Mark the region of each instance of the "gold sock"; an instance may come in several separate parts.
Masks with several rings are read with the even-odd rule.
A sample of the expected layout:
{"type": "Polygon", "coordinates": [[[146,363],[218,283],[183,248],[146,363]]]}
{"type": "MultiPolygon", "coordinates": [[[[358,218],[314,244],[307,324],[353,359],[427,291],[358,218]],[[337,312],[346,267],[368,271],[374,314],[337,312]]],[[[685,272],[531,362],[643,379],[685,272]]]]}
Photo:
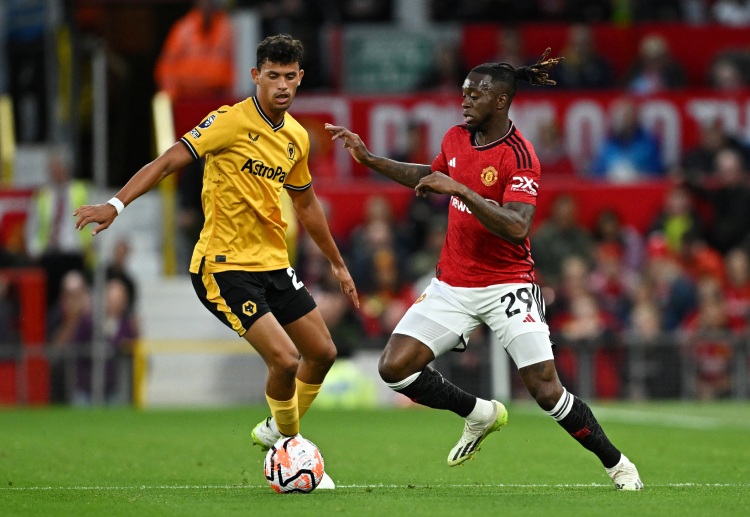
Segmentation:
{"type": "Polygon", "coordinates": [[[299,412],[296,392],[292,399],[285,401],[279,401],[272,398],[266,394],[266,398],[269,404],[270,410],[279,431],[282,435],[291,436],[298,434],[299,430],[299,412]]]}
{"type": "Polygon", "coordinates": [[[310,407],[320,391],[322,384],[308,384],[297,378],[296,381],[296,386],[298,401],[299,418],[301,419],[310,407]]]}

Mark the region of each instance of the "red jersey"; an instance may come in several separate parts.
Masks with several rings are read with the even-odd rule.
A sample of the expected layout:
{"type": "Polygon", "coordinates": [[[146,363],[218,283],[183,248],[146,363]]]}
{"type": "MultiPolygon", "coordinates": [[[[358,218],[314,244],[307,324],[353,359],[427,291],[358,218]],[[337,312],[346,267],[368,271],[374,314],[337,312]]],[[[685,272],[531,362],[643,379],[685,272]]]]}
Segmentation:
{"type": "MultiPolygon", "coordinates": [[[[521,202],[536,205],[537,193],[541,170],[539,162],[532,146],[512,123],[510,129],[503,138],[483,146],[476,145],[467,126],[463,125],[452,127],[443,138],[440,154],[435,158],[431,167],[433,172],[442,172],[476,192],[482,197],[500,206],[509,202],[521,202]]],[[[454,196],[449,202],[448,225],[445,241],[436,270],[436,277],[454,287],[484,287],[497,284],[534,282],[533,261],[531,257],[529,238],[521,245],[514,244],[494,234],[481,224],[460,199],[454,196]]]]}

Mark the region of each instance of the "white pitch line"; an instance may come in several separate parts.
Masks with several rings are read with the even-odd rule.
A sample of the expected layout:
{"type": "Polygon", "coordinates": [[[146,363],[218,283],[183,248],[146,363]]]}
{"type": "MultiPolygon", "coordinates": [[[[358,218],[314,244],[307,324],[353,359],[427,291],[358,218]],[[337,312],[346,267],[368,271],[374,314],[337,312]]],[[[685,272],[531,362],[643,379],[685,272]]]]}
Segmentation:
{"type": "MultiPolygon", "coordinates": [[[[0,487],[0,492],[5,491],[120,491],[145,490],[198,490],[213,489],[232,490],[267,489],[268,485],[167,485],[147,486],[67,486],[55,487],[51,486],[39,487],[0,487]]],[[[550,488],[611,487],[611,484],[589,483],[587,484],[490,484],[388,484],[365,484],[337,485],[337,489],[364,489],[387,488],[403,489],[438,488],[550,488]]],[[[750,488],[750,483],[670,483],[666,484],[648,484],[646,488],[652,487],[669,488],[692,487],[698,488],[723,487],[750,488]]]]}

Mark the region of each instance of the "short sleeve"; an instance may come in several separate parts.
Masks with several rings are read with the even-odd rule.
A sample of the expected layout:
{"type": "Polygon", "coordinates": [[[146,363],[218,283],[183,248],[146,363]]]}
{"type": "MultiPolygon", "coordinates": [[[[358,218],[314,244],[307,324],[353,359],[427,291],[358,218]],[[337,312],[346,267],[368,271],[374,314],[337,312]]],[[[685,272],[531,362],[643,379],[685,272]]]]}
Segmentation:
{"type": "Polygon", "coordinates": [[[189,150],[195,159],[199,159],[207,154],[214,154],[228,147],[232,144],[236,131],[237,120],[233,109],[228,106],[223,106],[217,110],[213,111],[197,126],[183,136],[180,140],[189,150]]]}

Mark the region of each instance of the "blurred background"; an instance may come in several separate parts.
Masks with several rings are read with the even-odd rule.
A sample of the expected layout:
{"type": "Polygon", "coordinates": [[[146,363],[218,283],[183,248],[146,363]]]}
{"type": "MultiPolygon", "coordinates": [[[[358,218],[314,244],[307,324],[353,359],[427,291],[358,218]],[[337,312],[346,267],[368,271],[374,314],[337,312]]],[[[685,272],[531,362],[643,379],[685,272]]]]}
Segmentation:
{"type": "MultiPolygon", "coordinates": [[[[557,87],[520,87],[510,117],[534,145],[544,169],[531,242],[563,384],[585,399],[747,399],[750,302],[750,0],[476,0],[472,2],[433,0],[5,0],[0,3],[0,405],[218,405],[264,402],[265,366],[255,353],[200,305],[190,285],[187,263],[201,225],[201,163],[176,174],[133,204],[97,239],[73,229],[72,210],[80,204],[105,202],[143,165],[199,123],[210,110],[254,94],[250,73],[258,41],[284,31],[305,42],[304,80],[290,112],[309,130],[312,146],[309,160],[317,195],[324,201],[332,229],[357,284],[362,305],[358,311],[341,295],[325,259],[300,228],[291,225],[289,243],[295,270],[318,302],[340,354],[316,404],[337,408],[406,404],[378,380],[375,363],[392,329],[433,274],[446,227],[447,199],[439,195],[423,199],[359,166],[322,130],[325,122],[345,125],[360,134],[372,152],[405,161],[431,164],[447,128],[460,122],[460,87],[468,70],[482,62],[501,61],[517,66],[534,63],[548,46],[567,60],[553,72],[557,87]]],[[[520,399],[528,397],[514,368],[486,328],[479,328],[466,351],[439,358],[437,367],[461,386],[485,398],[520,399]]]]}

